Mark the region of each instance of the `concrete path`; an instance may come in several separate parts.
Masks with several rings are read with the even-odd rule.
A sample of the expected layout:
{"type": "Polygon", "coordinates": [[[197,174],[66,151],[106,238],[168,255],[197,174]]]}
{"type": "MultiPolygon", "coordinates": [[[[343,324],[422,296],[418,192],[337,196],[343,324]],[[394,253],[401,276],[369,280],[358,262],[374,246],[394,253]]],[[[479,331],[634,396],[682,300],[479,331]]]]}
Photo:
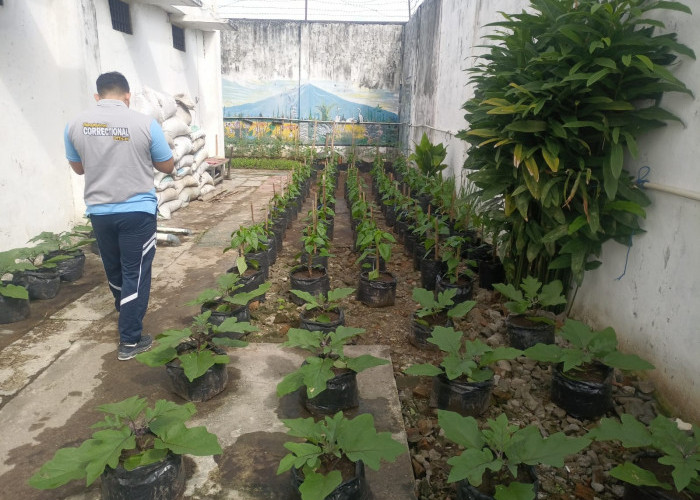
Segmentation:
{"type": "MultiPolygon", "coordinates": [[[[66,285],[61,298],[33,304],[30,318],[18,324],[0,325],[0,491],[0,499],[99,499],[99,481],[89,488],[75,482],[53,491],[40,492],[25,485],[28,478],[61,447],[77,445],[91,434],[90,425],[102,418],[95,408],[101,404],[118,401],[137,394],[153,401],[163,398],[181,402],[170,391],[165,369],[150,368],[133,361],[116,361],[117,317],[97,256],[88,255],[88,273],[75,285],[66,285]]],[[[293,396],[277,399],[274,387],[283,376],[301,363],[302,355],[271,344],[252,344],[244,350],[230,350],[229,385],[225,392],[209,401],[197,404],[198,412],[192,424],[205,425],[218,436],[225,453],[217,457],[187,457],[188,480],[185,498],[258,500],[291,498],[288,475],[276,476],[277,463],[286,452],[281,444],[287,440],[281,419],[308,416],[293,396]]],[[[183,305],[214,283],[217,276],[231,266],[233,257],[222,252],[233,230],[253,219],[262,220],[269,198],[287,182],[288,172],[234,171],[232,179],[223,181],[205,202],[197,201],[173,214],[173,220],[160,222],[170,227],[185,227],[195,231],[178,246],[159,246],[154,264],[151,300],[144,326],[145,331],[154,334],[169,328],[184,328],[199,308],[183,305]]],[[[389,431],[405,444],[405,435],[391,364],[366,371],[358,376],[363,405],[348,416],[367,411],[373,414],[379,431],[389,431]]],[[[408,452],[394,464],[388,464],[378,473],[367,471],[375,499],[413,499],[413,479],[408,452]]],[[[389,358],[388,349],[378,346],[358,346],[353,349],[389,358]]]]}

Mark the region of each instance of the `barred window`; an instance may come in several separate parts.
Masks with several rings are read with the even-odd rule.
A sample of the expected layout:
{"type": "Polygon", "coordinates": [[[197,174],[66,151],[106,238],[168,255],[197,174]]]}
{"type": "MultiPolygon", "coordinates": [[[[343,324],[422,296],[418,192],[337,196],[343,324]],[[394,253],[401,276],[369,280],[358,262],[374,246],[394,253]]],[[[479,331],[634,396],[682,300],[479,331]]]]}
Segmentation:
{"type": "Polygon", "coordinates": [[[186,51],[185,42],[184,29],[176,26],[172,24],[172,30],[173,46],[174,48],[184,52],[186,51]]]}
{"type": "Polygon", "coordinates": [[[112,22],[113,29],[128,34],[132,34],[132,28],[130,14],[129,4],[121,0],[109,0],[110,13],[112,22]]]}

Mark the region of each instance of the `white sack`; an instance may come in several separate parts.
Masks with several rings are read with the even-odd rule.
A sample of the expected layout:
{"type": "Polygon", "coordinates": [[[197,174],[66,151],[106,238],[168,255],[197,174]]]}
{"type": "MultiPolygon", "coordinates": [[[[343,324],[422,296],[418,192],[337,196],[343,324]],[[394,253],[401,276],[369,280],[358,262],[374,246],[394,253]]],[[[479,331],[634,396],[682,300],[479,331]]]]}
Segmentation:
{"type": "Polygon", "coordinates": [[[195,104],[194,102],[189,95],[181,93],[179,94],[175,94],[174,97],[175,101],[179,104],[180,104],[186,108],[191,110],[195,108],[195,104]]]}
{"type": "Polygon", "coordinates": [[[188,187],[182,190],[182,191],[178,196],[179,200],[185,202],[189,202],[190,200],[194,200],[198,198],[200,194],[200,188],[197,186],[191,186],[193,187],[188,187]]]}
{"type": "Polygon", "coordinates": [[[188,125],[191,125],[192,121],[192,116],[188,109],[178,103],[175,116],[179,118],[188,125]]]}
{"type": "Polygon", "coordinates": [[[173,200],[178,198],[178,194],[176,188],[170,187],[156,193],[156,196],[158,200],[158,205],[162,205],[162,204],[173,200]]]}
{"type": "Polygon", "coordinates": [[[191,167],[193,166],[194,158],[195,157],[191,154],[187,154],[181,158],[175,166],[176,171],[177,170],[181,169],[179,168],[191,167]]]}
{"type": "Polygon", "coordinates": [[[182,135],[174,138],[173,143],[174,141],[175,148],[180,154],[181,159],[184,156],[189,154],[192,150],[192,140],[186,135],[182,135]]]}
{"type": "Polygon", "coordinates": [[[201,137],[194,140],[193,139],[192,146],[192,152],[194,153],[200,150],[205,144],[205,138],[201,137]]]}
{"type": "Polygon", "coordinates": [[[199,129],[199,130],[191,132],[190,135],[190,136],[193,141],[200,138],[204,138],[206,135],[205,131],[201,129],[199,129]]]}
{"type": "Polygon", "coordinates": [[[162,126],[164,133],[176,138],[180,136],[188,135],[190,132],[190,128],[186,123],[176,116],[173,116],[163,122],[162,126]]]}
{"type": "Polygon", "coordinates": [[[130,108],[134,110],[149,116],[158,121],[161,115],[159,108],[154,107],[148,98],[142,93],[134,93],[130,101],[130,108]]]}
{"type": "Polygon", "coordinates": [[[213,179],[209,173],[205,171],[205,172],[201,173],[200,182],[200,186],[210,185],[214,186],[214,182],[213,179]]]}
{"type": "Polygon", "coordinates": [[[176,114],[177,108],[177,104],[175,100],[172,96],[158,92],[154,92],[161,108],[161,113],[164,121],[172,117],[176,114]]]}
{"type": "Polygon", "coordinates": [[[210,184],[206,184],[201,187],[200,193],[200,197],[216,189],[214,185],[210,184]]]}
{"type": "Polygon", "coordinates": [[[166,219],[170,219],[172,213],[182,207],[183,202],[179,199],[175,199],[164,203],[158,207],[158,211],[162,218],[166,219]]]}

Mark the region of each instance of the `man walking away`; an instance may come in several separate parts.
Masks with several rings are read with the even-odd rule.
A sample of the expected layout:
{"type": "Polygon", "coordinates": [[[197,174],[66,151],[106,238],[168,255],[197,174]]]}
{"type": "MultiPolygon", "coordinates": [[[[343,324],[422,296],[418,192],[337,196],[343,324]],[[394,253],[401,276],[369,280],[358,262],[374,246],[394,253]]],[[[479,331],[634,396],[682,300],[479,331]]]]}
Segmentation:
{"type": "Polygon", "coordinates": [[[130,91],[128,81],[120,72],[108,72],[97,77],[96,106],[84,111],[66,127],[64,135],[66,156],[74,172],[85,177],[84,198],[98,244],[109,286],[115,300],[115,306],[119,314],[119,335],[118,360],[127,360],[151,348],[152,338],[142,333],[142,325],[148,304],[151,280],[151,267],[155,252],[157,199],[155,194],[153,167],[163,173],[172,173],[174,166],[173,157],[160,126],[153,118],[129,109],[130,91]]]}

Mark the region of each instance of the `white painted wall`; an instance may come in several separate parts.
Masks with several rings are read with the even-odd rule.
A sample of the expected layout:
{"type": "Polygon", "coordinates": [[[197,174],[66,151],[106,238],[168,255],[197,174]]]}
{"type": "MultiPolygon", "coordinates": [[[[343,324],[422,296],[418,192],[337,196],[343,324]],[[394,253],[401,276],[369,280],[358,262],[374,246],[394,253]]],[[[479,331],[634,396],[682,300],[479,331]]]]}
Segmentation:
{"type": "MultiPolygon", "coordinates": [[[[613,326],[618,334],[623,350],[636,353],[653,362],[658,368],[649,374],[674,411],[689,420],[700,422],[700,365],[696,362],[700,351],[700,230],[700,202],[656,191],[648,191],[652,202],[643,225],[647,233],[634,239],[625,276],[617,281],[625,266],[627,248],[613,242],[604,245],[601,268],[586,274],[583,285],[576,295],[571,316],[585,321],[597,328],[613,326]]],[[[467,126],[461,105],[473,95],[466,83],[468,76],[463,70],[469,67],[482,49],[475,47],[486,33],[485,24],[500,19],[497,11],[518,12],[529,4],[524,0],[500,0],[497,6],[486,0],[426,0],[406,26],[402,75],[402,120],[410,123],[401,136],[405,144],[411,145],[426,131],[433,142],[447,144],[449,171],[460,176],[467,145],[452,134],[467,126]]],[[[640,159],[627,158],[626,168],[635,175],[640,166],[649,165],[652,169],[648,181],[700,192],[700,100],[683,95],[667,95],[661,104],[682,118],[686,125],[672,124],[639,141],[640,159]]],[[[699,10],[692,16],[678,13],[668,14],[664,19],[669,30],[679,33],[679,39],[700,55],[700,33],[697,29],[699,10]]],[[[700,63],[684,58],[673,68],[674,74],[688,85],[696,96],[700,96],[700,63]]]]}
{"type": "Polygon", "coordinates": [[[72,116],[93,103],[94,81],[101,72],[116,70],[124,73],[134,93],[146,86],[168,94],[187,93],[199,103],[192,123],[206,130],[209,155],[223,154],[223,124],[220,81],[220,45],[218,33],[185,29],[186,53],[173,48],[171,27],[166,11],[151,5],[131,1],[132,36],[113,30],[107,0],[33,0],[29,2],[5,2],[0,11],[0,104],[4,121],[0,138],[0,149],[4,153],[0,159],[0,251],[24,245],[28,239],[42,231],[62,231],[81,221],[84,208],[82,197],[82,178],[72,174],[66,161],[63,145],[63,129],[72,116]]]}

